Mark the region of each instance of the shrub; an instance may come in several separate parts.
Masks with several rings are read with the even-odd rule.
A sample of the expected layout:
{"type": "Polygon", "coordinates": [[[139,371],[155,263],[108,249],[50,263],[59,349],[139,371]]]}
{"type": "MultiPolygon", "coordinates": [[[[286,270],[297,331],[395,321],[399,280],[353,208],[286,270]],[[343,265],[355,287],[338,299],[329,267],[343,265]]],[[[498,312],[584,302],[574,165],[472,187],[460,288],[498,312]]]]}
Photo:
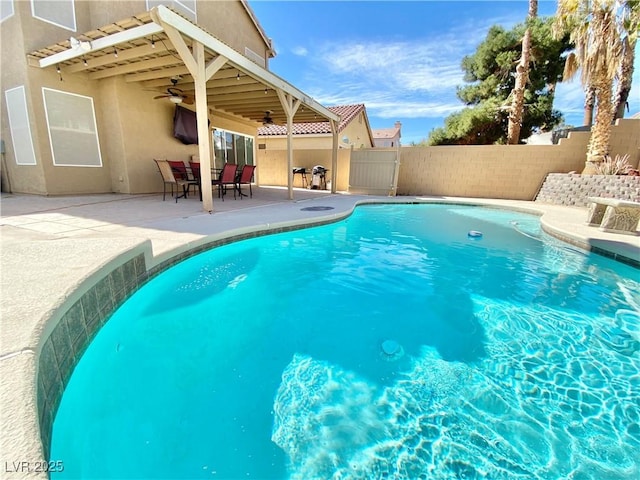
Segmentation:
{"type": "Polygon", "coordinates": [[[597,175],[625,175],[630,173],[633,169],[629,162],[630,155],[627,154],[623,156],[617,155],[614,160],[608,155],[605,156],[603,161],[595,166],[597,175]]]}

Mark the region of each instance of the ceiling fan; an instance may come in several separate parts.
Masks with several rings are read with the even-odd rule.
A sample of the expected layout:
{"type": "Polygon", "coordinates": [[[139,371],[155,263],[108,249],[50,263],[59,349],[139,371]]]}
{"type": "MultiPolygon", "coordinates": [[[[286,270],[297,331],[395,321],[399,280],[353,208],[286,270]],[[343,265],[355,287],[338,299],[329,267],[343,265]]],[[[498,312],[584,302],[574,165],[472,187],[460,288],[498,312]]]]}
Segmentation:
{"type": "Polygon", "coordinates": [[[194,100],[192,96],[186,95],[182,89],[176,87],[179,78],[173,76],[170,80],[172,81],[173,87],[168,87],[166,90],[166,94],[155,96],[154,99],[168,98],[172,103],[179,104],[184,102],[186,104],[193,104],[194,100]]]}
{"type": "Polygon", "coordinates": [[[274,123],[273,119],[269,115],[273,112],[271,111],[267,111],[265,112],[265,116],[263,119],[263,125],[266,126],[273,125],[274,123]]]}

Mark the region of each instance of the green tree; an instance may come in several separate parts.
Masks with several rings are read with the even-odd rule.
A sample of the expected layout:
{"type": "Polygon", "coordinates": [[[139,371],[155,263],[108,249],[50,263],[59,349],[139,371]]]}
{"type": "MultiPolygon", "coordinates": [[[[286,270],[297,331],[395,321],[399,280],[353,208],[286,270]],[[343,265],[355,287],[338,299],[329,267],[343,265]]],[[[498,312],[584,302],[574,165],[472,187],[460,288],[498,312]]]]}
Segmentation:
{"type": "Polygon", "coordinates": [[[529,26],[531,37],[531,66],[523,98],[524,111],[521,125],[520,138],[526,138],[535,130],[549,131],[562,120],[561,114],[553,109],[553,100],[556,83],[561,80],[564,63],[562,54],[569,49],[568,37],[555,40],[551,34],[552,19],[535,18],[508,31],[499,26],[491,27],[485,39],[478,47],[474,54],[463,58],[462,63],[466,85],[458,88],[457,96],[467,107],[445,119],[445,126],[432,130],[427,141],[428,145],[506,143],[510,105],[509,97],[515,85],[515,70],[522,53],[521,44],[525,31],[529,26]]]}
{"type": "Polygon", "coordinates": [[[614,118],[623,118],[624,114],[625,108],[632,85],[632,80],[634,69],[635,49],[638,38],[640,23],[640,1],[636,0],[627,0],[622,10],[621,19],[624,33],[622,41],[623,55],[619,71],[618,80],[615,96],[614,111],[615,109],[614,118]]]}

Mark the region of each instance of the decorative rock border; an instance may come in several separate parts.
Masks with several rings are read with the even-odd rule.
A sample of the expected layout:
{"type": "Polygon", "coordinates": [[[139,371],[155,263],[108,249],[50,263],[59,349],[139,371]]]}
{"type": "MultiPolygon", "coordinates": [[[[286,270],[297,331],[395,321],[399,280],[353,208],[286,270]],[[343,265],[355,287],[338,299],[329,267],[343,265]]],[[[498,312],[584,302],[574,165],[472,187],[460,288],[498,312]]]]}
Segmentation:
{"type": "Polygon", "coordinates": [[[536,197],[535,201],[560,205],[588,206],[588,197],[614,198],[627,201],[640,202],[640,176],[616,175],[590,175],[554,173],[549,173],[536,197]]]}

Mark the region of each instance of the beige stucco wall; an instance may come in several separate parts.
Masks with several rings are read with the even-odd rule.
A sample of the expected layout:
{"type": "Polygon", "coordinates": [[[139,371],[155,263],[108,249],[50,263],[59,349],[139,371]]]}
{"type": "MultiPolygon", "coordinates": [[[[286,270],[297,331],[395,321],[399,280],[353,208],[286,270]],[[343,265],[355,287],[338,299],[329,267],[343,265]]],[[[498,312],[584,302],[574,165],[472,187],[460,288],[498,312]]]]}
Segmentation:
{"type": "MultiPolygon", "coordinates": [[[[21,19],[22,11],[27,10],[30,16],[30,4],[26,2],[16,2],[14,6],[15,14],[0,24],[0,59],[1,65],[0,72],[1,100],[0,136],[5,143],[5,161],[3,165],[2,180],[3,188],[9,189],[9,182],[12,189],[27,193],[42,194],[46,192],[42,162],[39,162],[35,165],[17,165],[14,152],[5,97],[5,91],[20,86],[24,86],[27,105],[27,109],[31,111],[31,88],[28,81],[27,72],[27,60],[23,53],[26,48],[23,41],[23,25],[21,19]]],[[[35,141],[37,129],[33,115],[29,115],[30,127],[32,135],[35,141]]],[[[34,144],[36,159],[40,156],[38,145],[34,144]]]]}
{"type": "Polygon", "coordinates": [[[200,0],[197,4],[197,14],[198,24],[244,56],[246,47],[265,58],[266,66],[268,67],[267,46],[263,38],[257,30],[247,11],[239,0],[231,1],[206,1],[200,0]]]}
{"type": "Polygon", "coordinates": [[[360,112],[357,118],[353,120],[339,133],[338,137],[340,142],[344,141],[345,137],[349,139],[347,143],[355,148],[368,148],[373,147],[372,139],[369,134],[367,121],[365,117],[364,112],[360,112]]]}
{"type": "MultiPolygon", "coordinates": [[[[0,56],[2,63],[1,85],[3,94],[6,89],[24,85],[37,165],[33,166],[16,165],[4,95],[2,99],[1,134],[6,146],[6,171],[2,179],[10,178],[12,192],[56,195],[69,194],[115,192],[130,193],[146,193],[162,191],[162,182],[153,158],[188,160],[199,152],[197,145],[184,145],[172,136],[174,105],[167,101],[152,99],[159,92],[147,91],[137,84],[127,84],[122,77],[90,82],[86,73],[63,74],[63,82],[53,68],[43,70],[27,64],[26,53],[69,37],[75,33],[32,17],[30,2],[14,2],[16,13],[0,25],[2,48],[0,56]],[[80,167],[54,166],[49,139],[42,91],[44,87],[93,98],[103,167],[80,167]]],[[[198,21],[205,29],[216,32],[216,36],[243,53],[245,44],[258,53],[266,52],[266,45],[240,1],[220,2],[208,2],[200,0],[198,4],[198,21]]],[[[146,0],[134,0],[118,2],[75,1],[77,31],[81,32],[146,11],[146,0]]],[[[211,128],[220,128],[253,136],[257,134],[257,124],[213,112],[210,116],[211,128]]]]}
{"type": "MultiPolygon", "coordinates": [[[[110,174],[113,191],[127,193],[149,193],[162,191],[162,180],[153,159],[163,159],[189,161],[193,155],[198,155],[198,145],[185,145],[173,137],[173,120],[175,105],[163,99],[153,100],[157,92],[147,91],[136,85],[128,84],[121,78],[113,78],[102,84],[99,98],[103,120],[102,126],[109,141],[103,147],[108,157],[112,160],[110,174]]],[[[214,128],[228,130],[252,136],[256,135],[257,125],[212,111],[209,116],[210,122],[210,136],[214,128]]],[[[193,105],[181,105],[193,110],[193,105]]]]}
{"type": "MultiPolygon", "coordinates": [[[[286,186],[288,182],[287,150],[257,150],[257,166],[258,184],[263,185],[286,186]]],[[[311,182],[311,170],[316,165],[321,165],[331,170],[332,166],[332,150],[305,149],[293,150],[293,167],[307,167],[307,180],[311,182]]],[[[340,191],[348,190],[350,149],[338,149],[338,163],[336,185],[336,189],[340,191]]],[[[294,183],[294,187],[302,187],[300,176],[296,176],[294,183]]],[[[327,179],[331,178],[332,172],[329,172],[327,179]]]]}
{"type": "MultiPolygon", "coordinates": [[[[249,47],[254,52],[265,57],[268,47],[262,37],[256,29],[247,11],[239,0],[216,1],[212,0],[196,0],[196,7],[197,24],[240,53],[245,55],[245,47],[249,47]],[[231,24],[234,28],[228,28],[231,24]]],[[[147,4],[145,0],[130,0],[108,1],[85,0],[81,1],[76,0],[76,10],[86,10],[88,19],[92,25],[79,24],[78,32],[82,32],[139,14],[147,10],[147,4]]],[[[48,42],[38,44],[35,48],[48,44],[48,42]]]]}

